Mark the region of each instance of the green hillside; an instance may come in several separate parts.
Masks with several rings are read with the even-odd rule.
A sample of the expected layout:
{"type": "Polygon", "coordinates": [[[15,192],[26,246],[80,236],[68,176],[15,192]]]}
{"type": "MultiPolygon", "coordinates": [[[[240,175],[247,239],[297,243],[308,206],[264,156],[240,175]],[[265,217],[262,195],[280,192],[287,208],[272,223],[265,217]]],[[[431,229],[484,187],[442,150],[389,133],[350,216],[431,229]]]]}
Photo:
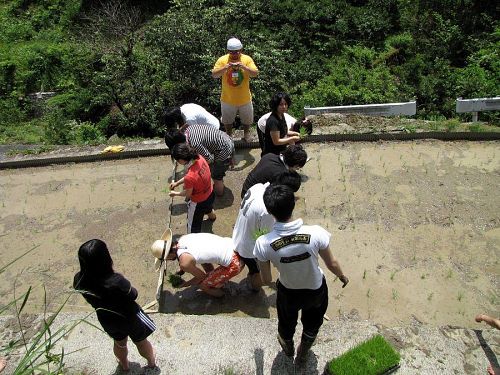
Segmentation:
{"type": "MultiPolygon", "coordinates": [[[[304,105],[318,106],[357,104],[417,100],[419,117],[429,119],[457,118],[454,108],[456,98],[492,97],[500,94],[500,30],[495,2],[463,0],[350,0],[259,0],[243,3],[235,0],[107,1],[48,0],[13,0],[0,3],[0,142],[75,143],[101,142],[111,135],[148,137],[162,135],[161,116],[164,108],[189,102],[199,103],[218,116],[220,82],[211,77],[210,72],[217,57],[223,54],[227,38],[234,35],[241,39],[248,54],[252,56],[260,70],[260,76],[252,81],[256,117],[267,112],[267,103],[272,94],[279,90],[287,91],[292,97],[291,113],[300,116],[304,105]],[[36,100],[35,92],[50,92],[48,99],[36,100]]],[[[499,124],[498,112],[483,112],[480,118],[499,124]]]]}

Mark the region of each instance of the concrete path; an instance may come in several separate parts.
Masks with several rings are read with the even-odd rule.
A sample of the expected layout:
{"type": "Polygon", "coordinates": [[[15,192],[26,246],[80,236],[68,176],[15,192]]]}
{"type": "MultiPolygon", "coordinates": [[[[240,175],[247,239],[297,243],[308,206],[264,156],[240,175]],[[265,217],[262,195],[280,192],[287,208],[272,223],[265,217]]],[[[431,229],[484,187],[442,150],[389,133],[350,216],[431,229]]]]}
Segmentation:
{"type": "MultiPolygon", "coordinates": [[[[283,354],[276,339],[277,321],[273,319],[241,318],[218,315],[151,314],[158,328],[150,338],[156,350],[158,368],[153,370],[143,368],[145,361],[138,354],[134,346],[129,343],[131,370],[128,374],[258,374],[322,374],[328,361],[376,334],[382,334],[401,354],[399,374],[484,374],[488,363],[487,352],[493,362],[500,352],[500,337],[497,331],[490,329],[478,331],[454,327],[433,327],[421,324],[415,320],[410,326],[389,328],[359,320],[354,311],[349,316],[325,322],[305,366],[301,368],[295,367],[290,359],[283,354]]],[[[66,353],[76,352],[66,355],[65,361],[68,374],[120,374],[112,350],[112,341],[102,332],[87,324],[79,324],[60,342],[66,353]]],[[[6,328],[12,326],[12,317],[0,317],[0,326],[4,327],[1,335],[3,340],[16,338],[15,330],[6,328]]],[[[70,325],[76,320],[83,318],[82,314],[63,314],[58,318],[56,327],[70,325]]],[[[13,356],[8,359],[7,375],[11,373],[17,357],[13,356]]],[[[94,324],[99,324],[93,314],[88,321],[94,324]]],[[[302,330],[299,323],[298,331],[302,330]]],[[[295,342],[299,337],[297,332],[295,342]]]]}

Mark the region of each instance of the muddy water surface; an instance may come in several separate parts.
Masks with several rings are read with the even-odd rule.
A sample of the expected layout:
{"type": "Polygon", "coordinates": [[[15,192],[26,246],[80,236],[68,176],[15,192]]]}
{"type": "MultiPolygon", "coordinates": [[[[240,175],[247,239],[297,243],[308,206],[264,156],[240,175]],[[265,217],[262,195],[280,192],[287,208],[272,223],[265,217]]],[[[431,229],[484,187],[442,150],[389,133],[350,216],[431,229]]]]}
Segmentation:
{"type": "MultiPolygon", "coordinates": [[[[357,314],[362,318],[390,325],[403,324],[415,319],[435,325],[457,325],[476,328],[473,318],[479,311],[498,315],[500,232],[500,148],[497,142],[455,142],[424,141],[414,142],[305,144],[311,159],[301,171],[304,176],[295,213],[307,223],[322,225],[332,233],[331,247],[352,282],[343,290],[333,275],[328,274],[330,301],[328,315],[357,314]]],[[[73,274],[78,270],[76,254],[80,243],[92,238],[102,238],[112,251],[116,271],[124,273],[139,290],[139,302],[143,304],[154,300],[157,278],[148,248],[159,237],[169,221],[169,199],[165,189],[173,168],[168,156],[82,164],[0,171],[0,266],[27,251],[35,248],[0,275],[0,301],[5,303],[31,285],[35,288],[27,309],[31,311],[44,311],[43,285],[46,289],[49,309],[53,309],[69,294],[73,274]]],[[[161,311],[190,314],[229,314],[239,316],[276,317],[275,289],[267,287],[260,293],[252,293],[247,286],[245,271],[226,286],[226,297],[220,300],[209,298],[192,289],[175,290],[166,283],[161,311]]],[[[236,157],[236,169],[227,173],[225,195],[216,202],[218,219],[213,223],[205,222],[204,230],[230,237],[240,201],[241,184],[260,154],[257,150],[240,150],[236,157]]],[[[172,208],[172,230],[185,234],[185,207],[182,199],[176,198],[172,208]]],[[[71,296],[65,310],[89,310],[80,296],[71,296]]],[[[174,272],[178,267],[171,262],[168,272],[174,272]]]]}

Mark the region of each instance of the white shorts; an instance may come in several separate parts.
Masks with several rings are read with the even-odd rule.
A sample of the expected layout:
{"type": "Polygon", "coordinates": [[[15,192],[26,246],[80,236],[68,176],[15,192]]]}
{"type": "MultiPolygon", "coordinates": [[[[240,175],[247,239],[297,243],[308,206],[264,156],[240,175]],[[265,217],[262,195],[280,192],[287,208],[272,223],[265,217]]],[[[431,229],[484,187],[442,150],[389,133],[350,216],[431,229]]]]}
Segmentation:
{"type": "Polygon", "coordinates": [[[221,101],[221,120],[222,124],[230,124],[234,123],[237,114],[239,113],[240,120],[243,125],[253,125],[253,104],[254,103],[250,102],[244,105],[238,106],[231,105],[221,101]]]}

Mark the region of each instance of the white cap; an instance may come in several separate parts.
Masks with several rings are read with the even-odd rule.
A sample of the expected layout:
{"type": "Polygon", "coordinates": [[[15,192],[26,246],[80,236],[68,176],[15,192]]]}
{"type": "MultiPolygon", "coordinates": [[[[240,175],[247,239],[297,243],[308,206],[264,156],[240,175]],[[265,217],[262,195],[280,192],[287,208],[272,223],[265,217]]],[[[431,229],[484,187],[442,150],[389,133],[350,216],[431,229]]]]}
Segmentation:
{"type": "Polygon", "coordinates": [[[232,51],[237,51],[242,49],[243,47],[243,46],[240,40],[236,38],[230,38],[227,43],[227,50],[232,51]]]}

